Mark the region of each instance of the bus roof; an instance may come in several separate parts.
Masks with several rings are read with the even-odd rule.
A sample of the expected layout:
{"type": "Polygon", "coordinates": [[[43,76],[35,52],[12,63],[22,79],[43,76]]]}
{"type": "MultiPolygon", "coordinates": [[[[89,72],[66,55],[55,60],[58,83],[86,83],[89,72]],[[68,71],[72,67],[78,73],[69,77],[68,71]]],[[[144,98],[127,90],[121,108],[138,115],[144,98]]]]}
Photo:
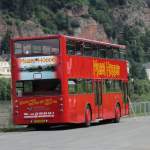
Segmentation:
{"type": "Polygon", "coordinates": [[[75,40],[83,41],[90,42],[97,44],[99,44],[105,46],[115,48],[119,48],[124,49],[127,47],[124,45],[114,44],[107,42],[100,41],[94,40],[92,40],[84,38],[77,37],[64,35],[60,34],[55,34],[57,35],[52,35],[42,36],[38,36],[26,37],[28,36],[24,37],[18,37],[12,38],[13,41],[24,40],[36,40],[41,39],[54,38],[58,38],[62,36],[63,36],[70,39],[75,40]]]}
{"type": "Polygon", "coordinates": [[[87,39],[86,38],[82,38],[70,36],[64,36],[73,40],[77,40],[89,42],[100,44],[104,46],[112,47],[115,48],[119,48],[124,49],[127,47],[125,45],[115,44],[114,44],[107,42],[100,41],[87,39]]]}

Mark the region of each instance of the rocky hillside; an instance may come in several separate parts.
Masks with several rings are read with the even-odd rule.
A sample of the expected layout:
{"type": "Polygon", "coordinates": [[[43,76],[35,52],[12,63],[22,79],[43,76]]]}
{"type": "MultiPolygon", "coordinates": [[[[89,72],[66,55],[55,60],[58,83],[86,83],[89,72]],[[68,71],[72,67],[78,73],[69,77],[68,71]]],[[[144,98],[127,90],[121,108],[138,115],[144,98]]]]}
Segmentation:
{"type": "Polygon", "coordinates": [[[29,36],[51,34],[56,34],[60,33],[77,36],[93,39],[105,41],[110,41],[114,43],[119,43],[127,45],[130,53],[128,53],[132,68],[131,76],[140,78],[144,78],[142,64],[146,62],[150,61],[150,20],[150,0],[84,0],[52,0],[54,1],[46,0],[10,0],[8,1],[4,0],[0,0],[0,33],[1,49],[1,53],[9,53],[8,42],[9,38],[13,36],[29,36]]]}

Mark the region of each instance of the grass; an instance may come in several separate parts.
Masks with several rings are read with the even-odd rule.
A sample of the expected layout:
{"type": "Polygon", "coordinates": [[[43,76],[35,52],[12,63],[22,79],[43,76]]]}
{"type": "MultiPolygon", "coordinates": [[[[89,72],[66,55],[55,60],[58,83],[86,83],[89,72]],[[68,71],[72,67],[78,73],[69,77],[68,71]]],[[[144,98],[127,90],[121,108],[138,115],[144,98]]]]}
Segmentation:
{"type": "Polygon", "coordinates": [[[139,102],[143,101],[141,102],[146,101],[150,101],[150,91],[149,93],[141,94],[143,95],[132,94],[131,100],[133,101],[131,102],[138,102],[141,101],[139,102]]]}

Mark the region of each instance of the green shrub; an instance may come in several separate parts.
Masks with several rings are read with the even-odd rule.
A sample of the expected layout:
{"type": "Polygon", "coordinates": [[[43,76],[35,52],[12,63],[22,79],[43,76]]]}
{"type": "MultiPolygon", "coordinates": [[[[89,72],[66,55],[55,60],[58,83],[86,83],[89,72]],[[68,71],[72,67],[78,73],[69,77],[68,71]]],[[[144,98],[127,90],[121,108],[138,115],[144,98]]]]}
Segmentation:
{"type": "Polygon", "coordinates": [[[2,78],[0,78],[0,99],[1,101],[6,100],[10,100],[10,94],[11,96],[10,91],[10,79],[2,78]]]}
{"type": "Polygon", "coordinates": [[[72,28],[76,28],[80,27],[80,24],[78,20],[76,19],[72,19],[71,22],[71,26],[72,28]]]}
{"type": "Polygon", "coordinates": [[[149,90],[150,88],[150,81],[146,80],[140,80],[136,79],[131,83],[130,81],[130,87],[129,92],[130,90],[131,99],[135,101],[146,101],[150,100],[150,96],[149,98],[150,94],[149,90]]]}
{"type": "Polygon", "coordinates": [[[69,20],[68,16],[66,16],[63,12],[59,11],[56,13],[55,20],[55,22],[59,30],[64,30],[68,28],[68,20],[69,22],[68,18],[69,20]]]}

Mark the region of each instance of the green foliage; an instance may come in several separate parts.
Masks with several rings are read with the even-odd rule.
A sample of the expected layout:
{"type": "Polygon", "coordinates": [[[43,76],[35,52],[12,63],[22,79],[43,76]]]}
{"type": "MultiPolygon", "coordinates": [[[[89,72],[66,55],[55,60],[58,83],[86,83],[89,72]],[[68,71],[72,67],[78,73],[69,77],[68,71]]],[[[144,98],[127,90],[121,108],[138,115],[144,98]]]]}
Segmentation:
{"type": "Polygon", "coordinates": [[[4,53],[10,53],[9,44],[9,40],[11,36],[11,32],[7,31],[7,32],[1,43],[1,48],[4,53]]]}
{"type": "Polygon", "coordinates": [[[107,1],[111,6],[122,5],[126,5],[128,0],[107,0],[107,1]]]}
{"type": "Polygon", "coordinates": [[[5,21],[8,25],[12,25],[12,17],[11,16],[7,14],[8,15],[6,15],[3,17],[5,21]]]}
{"type": "Polygon", "coordinates": [[[143,62],[150,62],[150,30],[147,30],[145,34],[143,35],[141,39],[143,44],[143,48],[145,53],[144,55],[144,59],[145,61],[143,62]]]}
{"type": "Polygon", "coordinates": [[[78,20],[76,19],[72,19],[70,23],[72,28],[75,28],[80,27],[80,24],[78,20]]]}
{"type": "Polygon", "coordinates": [[[5,11],[9,11],[7,12],[13,16],[18,17],[19,17],[23,20],[26,20],[32,17],[32,15],[36,1],[35,3],[35,0],[8,0],[10,1],[1,0],[0,5],[1,5],[1,9],[5,11]]]}
{"type": "Polygon", "coordinates": [[[45,29],[43,29],[45,33],[56,33],[57,31],[57,26],[55,24],[55,14],[51,11],[45,7],[41,6],[37,6],[35,9],[35,15],[39,22],[44,28],[45,29]]]}
{"type": "Polygon", "coordinates": [[[10,100],[10,80],[9,79],[1,78],[0,79],[0,100],[2,101],[6,100],[10,100]]]}
{"type": "Polygon", "coordinates": [[[20,17],[24,20],[26,20],[32,17],[34,7],[34,3],[33,0],[23,0],[19,3],[21,3],[20,6],[20,17]]]}
{"type": "Polygon", "coordinates": [[[142,33],[137,26],[124,26],[123,31],[123,36],[121,40],[120,41],[119,39],[120,43],[127,45],[128,49],[128,60],[130,61],[131,67],[130,71],[131,75],[129,75],[133,78],[144,79],[146,79],[146,74],[142,64],[150,60],[150,55],[145,55],[147,51],[147,54],[150,47],[149,41],[150,43],[150,37],[149,39],[150,32],[148,31],[145,32],[147,33],[142,33]]]}
{"type": "Polygon", "coordinates": [[[67,30],[68,28],[68,17],[60,11],[59,10],[56,14],[56,16],[55,21],[57,26],[59,30],[67,30]]]}
{"type": "Polygon", "coordinates": [[[114,33],[113,20],[113,19],[111,15],[111,8],[109,7],[109,3],[107,1],[103,0],[89,0],[91,6],[90,7],[89,12],[92,18],[93,17],[98,23],[99,21],[99,23],[104,25],[104,28],[108,36],[108,37],[112,37],[114,33]]]}
{"type": "Polygon", "coordinates": [[[141,63],[132,62],[130,71],[131,75],[131,78],[138,79],[147,79],[147,75],[145,69],[141,63]]]}
{"type": "Polygon", "coordinates": [[[107,1],[105,0],[89,0],[90,4],[97,10],[108,10],[109,7],[107,1]]]}
{"type": "Polygon", "coordinates": [[[146,80],[136,80],[138,79],[134,80],[134,81],[130,83],[130,91],[131,99],[135,101],[135,100],[138,101],[145,101],[150,100],[150,96],[149,98],[150,94],[149,92],[150,86],[150,81],[146,80]]]}

